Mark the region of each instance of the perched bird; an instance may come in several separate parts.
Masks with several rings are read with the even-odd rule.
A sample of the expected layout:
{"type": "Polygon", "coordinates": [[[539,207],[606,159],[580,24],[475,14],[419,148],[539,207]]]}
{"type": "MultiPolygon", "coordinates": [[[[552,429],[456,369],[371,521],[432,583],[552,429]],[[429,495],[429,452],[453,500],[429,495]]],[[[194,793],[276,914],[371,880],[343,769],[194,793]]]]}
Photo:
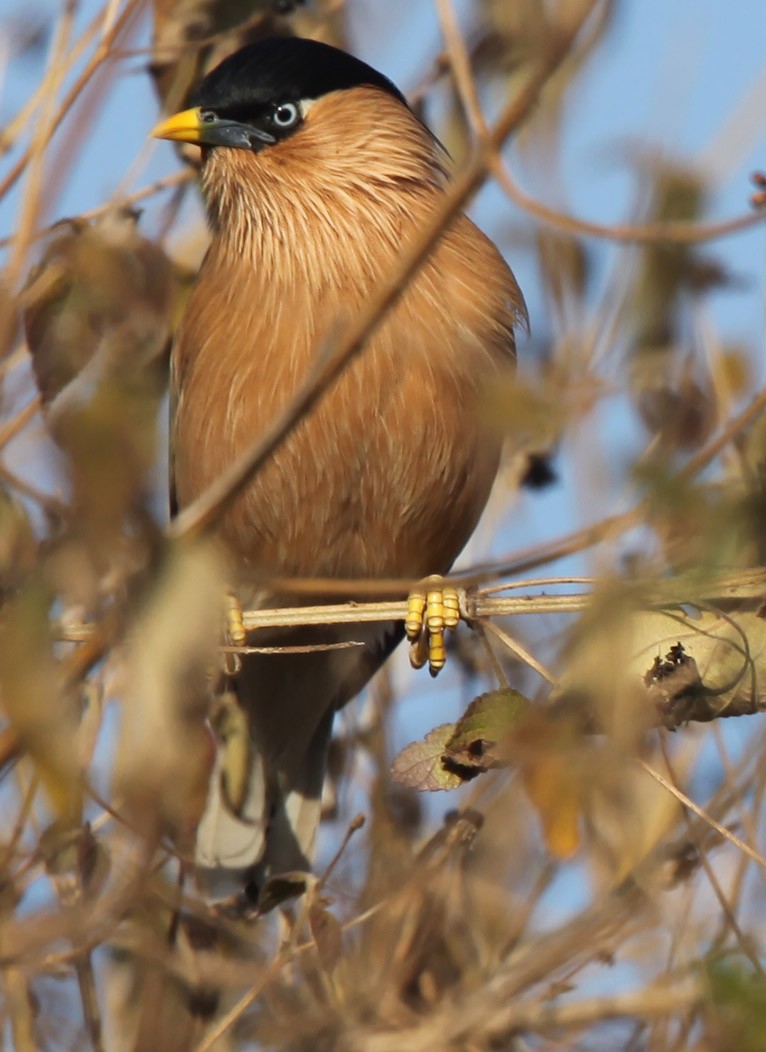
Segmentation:
{"type": "MultiPolygon", "coordinates": [[[[202,147],[201,182],[213,236],[172,351],[171,477],[175,504],[181,509],[200,495],[283,409],[338,323],[359,311],[440,202],[450,179],[450,158],[392,83],[365,63],[335,48],[308,39],[272,38],[245,47],[222,62],[199,84],[194,107],[167,119],[152,131],[155,137],[194,143],[202,147]]],[[[515,279],[497,249],[463,214],[444,232],[427,261],[344,374],[298,426],[223,517],[217,531],[235,567],[243,603],[295,603],[295,597],[258,593],[258,582],[278,575],[342,579],[417,578],[447,571],[476,526],[496,474],[501,440],[480,417],[480,393],[515,357],[514,327],[526,320],[523,300],[515,279]]],[[[224,692],[219,724],[223,746],[197,842],[197,859],[201,866],[239,870],[257,888],[271,874],[310,867],[333,714],[360,690],[402,638],[401,625],[358,625],[260,632],[255,642],[287,646],[360,642],[364,645],[302,654],[248,655],[224,692]]]]}

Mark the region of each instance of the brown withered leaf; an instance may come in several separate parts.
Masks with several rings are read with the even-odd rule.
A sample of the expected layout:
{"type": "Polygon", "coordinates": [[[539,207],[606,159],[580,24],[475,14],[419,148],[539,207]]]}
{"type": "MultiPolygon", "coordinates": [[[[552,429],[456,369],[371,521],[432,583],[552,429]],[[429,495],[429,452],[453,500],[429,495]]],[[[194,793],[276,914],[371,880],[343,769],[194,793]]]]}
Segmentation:
{"type": "Polygon", "coordinates": [[[639,413],[647,428],[668,449],[694,450],[707,439],[718,422],[718,410],[710,376],[687,354],[681,361],[681,348],[668,348],[635,356],[631,373],[631,391],[639,413]]]}
{"type": "Polygon", "coordinates": [[[564,860],[573,857],[580,845],[580,820],[585,802],[586,784],[583,774],[570,764],[566,755],[553,750],[549,755],[542,755],[535,760],[522,766],[523,781],[527,794],[537,813],[547,848],[556,859],[564,860]]]}
{"type": "Polygon", "coordinates": [[[214,546],[205,543],[176,547],[159,567],[131,626],[123,651],[122,723],[114,765],[114,790],[123,799],[122,812],[149,837],[169,832],[184,850],[191,840],[205,807],[214,757],[214,744],[205,721],[209,708],[208,672],[216,661],[221,605],[220,581],[226,576],[214,546]]]}
{"type": "Polygon", "coordinates": [[[76,698],[62,685],[48,618],[52,596],[44,584],[33,575],[21,591],[5,605],[0,623],[0,710],[9,725],[6,729],[16,737],[16,749],[23,749],[34,763],[55,815],[68,822],[79,823],[82,793],[77,753],[72,744],[76,738],[79,714],[76,698]]]}
{"type": "Polygon", "coordinates": [[[539,454],[556,447],[562,432],[582,421],[607,393],[607,388],[591,377],[587,383],[562,361],[549,363],[535,378],[502,374],[484,395],[482,408],[490,421],[508,436],[510,445],[518,455],[539,454]]]}
{"type": "Polygon", "coordinates": [[[582,714],[576,707],[570,712],[553,713],[550,709],[530,705],[507,741],[506,756],[520,772],[528,798],[536,810],[546,845],[551,854],[558,859],[568,859],[579,849],[581,817],[590,795],[594,770],[598,768],[596,746],[583,731],[582,714]]]}
{"type": "Polygon", "coordinates": [[[454,789],[463,784],[466,779],[462,774],[445,767],[443,760],[444,748],[455,733],[456,724],[443,724],[433,729],[421,740],[414,742],[407,746],[398,754],[392,766],[392,776],[394,781],[420,791],[434,791],[454,789]]]}
{"type": "Polygon", "coordinates": [[[659,717],[666,726],[677,726],[685,720],[706,721],[733,714],[762,711],[766,703],[762,686],[766,678],[766,622],[759,611],[745,610],[732,615],[721,615],[709,610],[700,610],[693,616],[680,609],[661,611],[641,611],[635,615],[633,627],[633,654],[625,672],[648,688],[648,699],[656,704],[659,717]],[[657,657],[660,669],[668,673],[667,678],[657,677],[657,657]]]}
{"type": "Polygon", "coordinates": [[[109,874],[110,862],[109,854],[101,841],[95,837],[88,822],[75,826],[57,819],[40,833],[38,851],[43,860],[47,874],[56,888],[60,900],[65,907],[77,905],[86,897],[96,895],[109,874]]]}
{"type": "Polygon", "coordinates": [[[339,921],[325,906],[318,902],[313,902],[309,908],[308,914],[309,926],[317,948],[317,953],[322,969],[331,974],[340,959],[342,949],[342,930],[339,921]]]}
{"type": "Polygon", "coordinates": [[[541,228],[536,235],[537,252],[544,279],[544,287],[562,325],[566,325],[569,314],[569,307],[581,303],[586,293],[592,269],[591,258],[583,241],[570,235],[541,228]]]}
{"type": "Polygon", "coordinates": [[[90,223],[83,220],[65,221],[55,227],[38,264],[32,271],[21,296],[24,326],[36,379],[44,405],[51,413],[58,401],[77,404],[89,400],[91,389],[106,377],[119,376],[124,384],[151,369],[157,397],[161,397],[176,289],[172,264],[162,249],[139,233],[137,211],[118,208],[90,223]],[[82,377],[77,389],[71,388],[82,377]]]}
{"type": "MultiPolygon", "coordinates": [[[[159,450],[159,411],[167,379],[167,357],[179,290],[174,267],[162,249],[139,233],[137,212],[119,207],[91,223],[78,220],[57,225],[20,298],[27,342],[49,429],[65,455],[72,494],[72,536],[82,542],[83,559],[95,579],[105,579],[110,572],[142,556],[142,542],[151,540],[149,481],[159,450]]],[[[96,600],[95,589],[82,587],[87,605],[96,600]]]]}
{"type": "Polygon", "coordinates": [[[301,871],[290,871],[270,878],[263,886],[258,899],[258,912],[261,916],[271,911],[281,904],[304,894],[314,880],[311,874],[301,871]]]}
{"type": "Polygon", "coordinates": [[[530,703],[521,693],[509,688],[487,692],[475,698],[455,726],[454,732],[444,746],[444,759],[448,764],[481,772],[507,763],[507,744],[519,722],[529,711],[530,703]]]}
{"type": "Polygon", "coordinates": [[[34,567],[38,546],[30,521],[21,503],[13,498],[5,489],[0,488],[0,603],[10,593],[17,589],[34,567]]]}

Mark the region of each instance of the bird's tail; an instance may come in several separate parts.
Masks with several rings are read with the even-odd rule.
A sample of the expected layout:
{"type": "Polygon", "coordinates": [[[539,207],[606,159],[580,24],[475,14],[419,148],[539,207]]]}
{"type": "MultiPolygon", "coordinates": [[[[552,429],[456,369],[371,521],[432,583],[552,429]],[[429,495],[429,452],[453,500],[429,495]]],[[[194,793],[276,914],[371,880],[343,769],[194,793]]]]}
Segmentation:
{"type": "Polygon", "coordinates": [[[321,796],[335,710],[357,694],[401,638],[400,626],[341,625],[325,629],[308,628],[281,630],[264,641],[269,646],[309,647],[328,643],[339,648],[304,653],[248,654],[243,660],[242,670],[223,696],[213,720],[220,744],[206,809],[197,831],[196,860],[206,884],[218,895],[246,884],[259,891],[271,875],[311,868],[321,809],[321,796]]]}
{"type": "Polygon", "coordinates": [[[206,875],[206,882],[219,893],[247,885],[259,890],[273,874],[310,870],[321,811],[321,798],[333,721],[334,709],[326,712],[301,755],[290,754],[288,762],[266,772],[264,759],[249,739],[247,743],[221,738],[204,814],[197,831],[196,864],[206,875]],[[244,761],[242,744],[247,746],[251,755],[244,761]]]}

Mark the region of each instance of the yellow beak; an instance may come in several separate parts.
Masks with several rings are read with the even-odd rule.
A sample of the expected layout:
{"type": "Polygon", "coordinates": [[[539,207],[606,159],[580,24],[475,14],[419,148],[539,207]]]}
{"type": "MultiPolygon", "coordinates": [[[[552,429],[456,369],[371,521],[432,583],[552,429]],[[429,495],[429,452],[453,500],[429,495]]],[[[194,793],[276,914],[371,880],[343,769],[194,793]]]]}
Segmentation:
{"type": "Polygon", "coordinates": [[[152,130],[151,135],[156,138],[187,142],[202,146],[212,146],[242,149],[255,152],[277,141],[275,135],[254,124],[248,124],[218,116],[210,110],[191,108],[174,115],[161,122],[152,130]]]}
{"type": "Polygon", "coordinates": [[[197,144],[204,144],[206,134],[211,126],[202,120],[200,108],[191,108],[176,114],[162,121],[153,128],[150,135],[155,138],[187,142],[197,144]]]}

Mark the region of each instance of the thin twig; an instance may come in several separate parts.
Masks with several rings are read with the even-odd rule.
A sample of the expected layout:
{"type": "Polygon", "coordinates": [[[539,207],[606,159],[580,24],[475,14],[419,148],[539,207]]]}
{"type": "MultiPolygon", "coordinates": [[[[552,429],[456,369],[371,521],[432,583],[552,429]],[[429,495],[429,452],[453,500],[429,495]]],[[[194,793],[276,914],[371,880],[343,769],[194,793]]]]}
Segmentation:
{"type": "MultiPolygon", "coordinates": [[[[766,566],[706,575],[684,574],[674,578],[649,578],[620,581],[623,588],[632,590],[644,608],[658,609],[685,604],[706,604],[713,600],[740,600],[758,598],[766,594],[766,566]]],[[[403,600],[358,602],[256,609],[243,611],[243,624],[248,632],[264,628],[385,622],[404,619],[407,614],[407,602],[403,600]]],[[[461,618],[469,623],[475,619],[514,615],[570,613],[583,612],[593,603],[594,591],[577,593],[553,594],[529,594],[499,597],[490,595],[462,596],[461,618]]],[[[82,642],[93,637],[98,627],[88,622],[72,623],[59,622],[54,629],[57,638],[71,642],[82,642]]],[[[560,578],[541,578],[527,584],[555,585],[560,578]]],[[[352,590],[354,582],[343,582],[347,590],[352,590]]]]}
{"type": "Polygon", "coordinates": [[[471,71],[470,58],[462,36],[451,0],[436,0],[436,5],[452,71],[462,106],[472,131],[477,141],[486,139],[488,131],[479,100],[475,81],[471,71]]]}
{"type": "Polygon", "coordinates": [[[493,175],[511,200],[526,213],[539,221],[572,235],[593,237],[616,242],[634,244],[656,244],[660,243],[695,244],[715,240],[745,232],[766,221],[766,212],[749,212],[728,220],[706,223],[679,221],[660,221],[642,224],[605,224],[584,220],[556,210],[540,202],[524,192],[512,177],[507,165],[498,157],[493,163],[493,175]]]}
{"type": "MultiPolygon", "coordinates": [[[[94,75],[103,63],[111,58],[111,49],[113,44],[146,0],[127,0],[126,6],[108,34],[102,39],[94,54],[65,96],[46,132],[42,145],[46,146],[61,124],[64,118],[94,75]]],[[[5,196],[23,174],[31,158],[31,147],[25,151],[0,185],[0,199],[5,196]]]]}
{"type": "Polygon", "coordinates": [[[726,840],[730,842],[760,866],[766,870],[766,858],[720,823],[684,793],[653,768],[645,761],[639,758],[637,762],[648,774],[672,795],[726,840]]]}
{"type": "MultiPolygon", "coordinates": [[[[192,169],[180,169],[126,196],[115,195],[108,201],[89,210],[78,213],[77,219],[85,221],[95,219],[112,211],[117,207],[129,207],[158,194],[165,190],[183,185],[194,179],[196,174],[192,169]]],[[[58,226],[60,220],[46,226],[33,234],[31,240],[35,241],[46,237],[58,226]]],[[[4,248],[14,240],[15,235],[8,235],[0,239],[0,248],[4,248]]]]}
{"type": "Polygon", "coordinates": [[[525,664],[536,672],[551,685],[556,685],[558,679],[530,653],[523,645],[498,626],[486,619],[483,624],[487,630],[505,645],[508,650],[515,655],[525,664]]]}
{"type": "Polygon", "coordinates": [[[14,417],[0,425],[0,449],[6,446],[26,425],[38,413],[41,404],[39,396],[35,396],[32,400],[23,407],[14,417]]]}
{"type": "MultiPolygon", "coordinates": [[[[738,922],[733,909],[726,896],[716,876],[706,852],[704,845],[700,845],[699,855],[703,871],[718,902],[727,925],[736,939],[741,951],[750,961],[757,973],[764,977],[764,970],[756,954],[753,950],[749,939],[747,939],[738,922]]],[[[660,746],[665,766],[672,784],[678,789],[679,781],[674,770],[668,749],[665,734],[660,734],[660,746]]],[[[684,808],[684,818],[691,833],[692,827],[688,812],[684,808]]]]}

